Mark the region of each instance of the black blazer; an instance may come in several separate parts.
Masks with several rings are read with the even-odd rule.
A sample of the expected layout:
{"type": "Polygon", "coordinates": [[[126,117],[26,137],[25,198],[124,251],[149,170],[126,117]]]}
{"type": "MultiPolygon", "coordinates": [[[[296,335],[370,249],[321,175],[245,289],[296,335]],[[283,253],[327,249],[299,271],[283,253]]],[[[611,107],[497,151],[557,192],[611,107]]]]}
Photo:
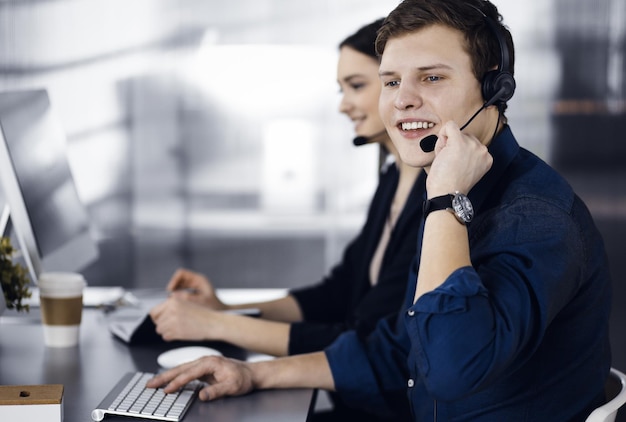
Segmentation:
{"type": "Polygon", "coordinates": [[[378,282],[373,287],[369,280],[369,267],[383,230],[399,179],[399,174],[395,165],[391,165],[381,176],[367,215],[367,219],[360,233],[347,247],[340,262],[318,283],[309,287],[293,289],[289,292],[297,301],[303,313],[304,321],[290,324],[289,355],[322,350],[329,345],[344,331],[353,329],[363,337],[370,332],[380,318],[397,313],[400,309],[407,285],[410,264],[416,253],[417,232],[421,217],[425,183],[425,172],[420,173],[393,230],[381,264],[378,282]]]}

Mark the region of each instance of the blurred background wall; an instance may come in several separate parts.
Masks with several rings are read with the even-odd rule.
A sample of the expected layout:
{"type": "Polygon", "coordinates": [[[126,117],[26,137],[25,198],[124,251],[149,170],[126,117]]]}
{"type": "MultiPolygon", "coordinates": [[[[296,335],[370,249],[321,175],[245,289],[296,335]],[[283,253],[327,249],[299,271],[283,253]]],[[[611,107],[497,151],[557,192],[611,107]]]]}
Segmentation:
{"type": "MultiPolygon", "coordinates": [[[[391,11],[397,0],[229,0],[1,0],[0,5],[0,90],[46,87],[67,134],[70,163],[82,200],[87,204],[102,258],[85,271],[91,285],[121,285],[129,287],[161,287],[176,268],[183,265],[208,274],[218,287],[289,287],[313,283],[339,259],[342,249],[360,227],[376,181],[377,152],[373,146],[353,148],[351,123],[338,113],[339,97],[335,74],[338,42],[362,25],[391,11]]],[[[516,40],[516,78],[518,87],[507,114],[520,143],[555,166],[568,178],[588,204],[607,242],[615,288],[612,331],[615,366],[626,370],[626,264],[622,244],[626,234],[626,117],[625,52],[626,0],[531,0],[524,2],[495,0],[516,40]]]]}

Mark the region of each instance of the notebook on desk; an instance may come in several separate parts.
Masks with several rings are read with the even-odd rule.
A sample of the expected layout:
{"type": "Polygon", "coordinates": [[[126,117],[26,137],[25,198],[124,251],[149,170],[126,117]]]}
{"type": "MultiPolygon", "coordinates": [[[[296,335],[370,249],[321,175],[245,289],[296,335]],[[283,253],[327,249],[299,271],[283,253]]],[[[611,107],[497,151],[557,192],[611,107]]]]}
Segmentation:
{"type": "Polygon", "coordinates": [[[144,344],[162,341],[160,335],[156,332],[156,328],[150,316],[147,313],[139,317],[117,317],[114,319],[109,321],[108,327],[110,332],[119,339],[128,344],[144,344]]]}

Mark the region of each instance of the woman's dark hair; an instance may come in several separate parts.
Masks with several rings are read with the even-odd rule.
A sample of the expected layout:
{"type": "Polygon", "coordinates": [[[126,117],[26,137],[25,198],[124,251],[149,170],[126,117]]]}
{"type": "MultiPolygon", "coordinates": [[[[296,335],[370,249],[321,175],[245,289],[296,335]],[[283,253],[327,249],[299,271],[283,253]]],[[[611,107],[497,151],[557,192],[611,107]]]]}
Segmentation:
{"type": "Polygon", "coordinates": [[[376,52],[375,43],[378,31],[384,22],[384,18],[380,18],[373,22],[360,28],[358,31],[344,39],[339,45],[340,49],[344,47],[349,47],[359,52],[378,60],[379,56],[376,52]]]}

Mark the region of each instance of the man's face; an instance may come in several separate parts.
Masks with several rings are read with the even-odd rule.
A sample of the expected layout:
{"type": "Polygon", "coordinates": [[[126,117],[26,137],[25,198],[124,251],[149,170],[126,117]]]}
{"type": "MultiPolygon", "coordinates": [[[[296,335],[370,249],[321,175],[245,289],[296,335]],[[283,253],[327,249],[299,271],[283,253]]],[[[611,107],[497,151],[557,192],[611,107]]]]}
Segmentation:
{"type": "MultiPolygon", "coordinates": [[[[414,167],[429,167],[434,157],[434,153],[424,153],[418,144],[426,135],[437,134],[446,122],[451,120],[462,126],[483,104],[480,85],[473,73],[470,57],[464,48],[464,39],[461,32],[442,25],[433,25],[420,30],[388,41],[384,50],[380,67],[380,75],[383,86],[379,103],[380,114],[390,136],[404,162],[414,167]]],[[[487,117],[487,113],[482,112],[463,132],[475,136],[483,142],[490,137],[495,127],[495,122],[487,117]]]]}

